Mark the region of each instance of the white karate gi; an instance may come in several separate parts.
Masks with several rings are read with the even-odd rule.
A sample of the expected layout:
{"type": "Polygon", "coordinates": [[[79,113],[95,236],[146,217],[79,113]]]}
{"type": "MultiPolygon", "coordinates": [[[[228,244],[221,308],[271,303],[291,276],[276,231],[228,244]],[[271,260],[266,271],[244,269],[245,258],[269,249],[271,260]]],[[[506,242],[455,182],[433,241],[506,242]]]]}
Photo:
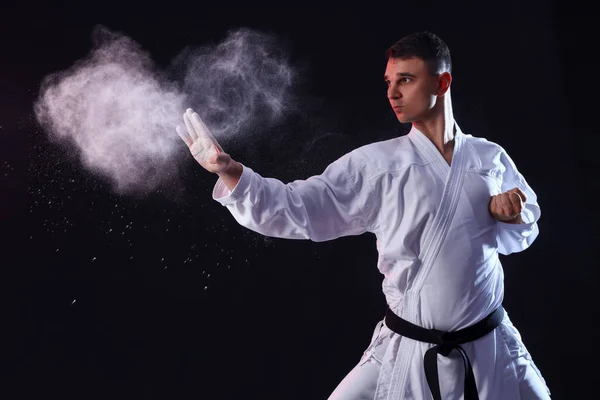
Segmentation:
{"type": "MultiPolygon", "coordinates": [[[[536,196],[503,148],[492,142],[465,134],[456,126],[455,144],[451,167],[425,135],[413,127],[407,135],[366,145],[352,151],[330,164],[321,175],[285,184],[276,179],[263,177],[245,166],[237,186],[230,192],[219,179],[213,189],[213,198],[226,207],[241,225],[266,236],[294,239],[309,239],[316,242],[369,232],[376,234],[379,255],[377,267],[384,276],[382,287],[389,308],[399,316],[421,327],[453,331],[475,324],[502,304],[504,288],[502,267],[498,255],[522,251],[532,243],[538,234],[537,221],[541,215],[536,196]],[[522,214],[524,224],[509,224],[494,220],[489,213],[490,197],[518,186],[527,196],[526,206],[522,214]]],[[[331,396],[331,400],[370,399],[431,399],[431,393],[425,378],[423,360],[426,350],[434,345],[401,337],[380,322],[376,328],[371,343],[359,363],[331,396]]],[[[517,331],[506,316],[501,325],[491,333],[463,347],[471,361],[481,400],[549,398],[549,392],[539,371],[535,366],[517,331]]],[[[464,367],[458,352],[452,352],[449,357],[437,356],[442,399],[463,399],[464,367]]]]}

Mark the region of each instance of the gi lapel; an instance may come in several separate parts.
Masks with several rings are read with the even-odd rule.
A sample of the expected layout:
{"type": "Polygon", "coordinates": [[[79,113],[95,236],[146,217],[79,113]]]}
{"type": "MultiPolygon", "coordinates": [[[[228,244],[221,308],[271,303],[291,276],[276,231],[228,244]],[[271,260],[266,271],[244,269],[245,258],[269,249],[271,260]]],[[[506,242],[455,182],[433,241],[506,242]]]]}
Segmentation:
{"type": "MultiPolygon", "coordinates": [[[[436,172],[444,182],[446,181],[450,167],[433,143],[421,132],[414,128],[412,128],[408,135],[410,140],[414,144],[421,156],[427,160],[431,161],[431,164],[436,172]]],[[[452,165],[455,162],[453,153],[453,158],[452,165]]],[[[456,142],[455,144],[454,154],[456,151],[456,142]]],[[[459,131],[457,126],[457,132],[459,131]]]]}
{"type": "MultiPolygon", "coordinates": [[[[424,234],[423,246],[415,267],[417,271],[415,278],[410,282],[403,301],[402,316],[406,320],[422,327],[419,309],[419,293],[426,278],[429,273],[442,245],[454,216],[462,188],[464,173],[465,155],[463,149],[465,137],[456,124],[456,131],[452,162],[450,167],[430,140],[420,132],[413,129],[408,136],[425,158],[432,161],[433,167],[443,180],[445,184],[441,199],[432,222],[424,234]]],[[[395,337],[388,347],[384,359],[384,363],[390,362],[394,365],[386,366],[389,382],[385,382],[385,378],[380,374],[376,391],[375,399],[398,399],[404,397],[408,377],[415,351],[416,341],[395,337]]]]}
{"type": "MultiPolygon", "coordinates": [[[[447,164],[443,157],[427,137],[416,130],[411,137],[421,152],[425,152],[429,159],[433,160],[434,168],[446,179],[441,199],[432,222],[424,233],[423,243],[419,257],[420,264],[415,277],[409,284],[408,291],[416,294],[420,291],[423,284],[430,271],[448,231],[456,210],[461,191],[464,178],[464,162],[465,158],[463,148],[465,138],[457,124],[456,128],[455,141],[451,166],[447,164]]],[[[412,321],[417,309],[409,310],[406,320],[412,321]]],[[[415,321],[416,325],[420,325],[420,321],[415,321]]],[[[416,303],[411,305],[415,307],[416,303]]]]}

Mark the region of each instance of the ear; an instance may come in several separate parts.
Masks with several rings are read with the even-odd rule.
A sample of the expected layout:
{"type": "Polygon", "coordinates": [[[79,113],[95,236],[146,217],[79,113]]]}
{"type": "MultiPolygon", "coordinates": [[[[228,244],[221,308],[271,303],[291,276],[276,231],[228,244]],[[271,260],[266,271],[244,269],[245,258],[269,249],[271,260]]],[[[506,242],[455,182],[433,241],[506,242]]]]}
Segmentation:
{"type": "Polygon", "coordinates": [[[452,78],[451,74],[447,71],[440,74],[438,79],[438,83],[437,96],[443,96],[449,89],[451,84],[452,78]]]}

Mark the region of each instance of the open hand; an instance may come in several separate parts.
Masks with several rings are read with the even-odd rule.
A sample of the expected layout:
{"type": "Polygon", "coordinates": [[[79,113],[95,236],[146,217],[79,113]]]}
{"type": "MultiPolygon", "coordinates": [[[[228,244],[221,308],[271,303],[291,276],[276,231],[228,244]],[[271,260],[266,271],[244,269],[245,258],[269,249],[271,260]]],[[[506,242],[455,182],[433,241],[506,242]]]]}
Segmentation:
{"type": "Polygon", "coordinates": [[[231,158],[229,154],[225,153],[206,125],[203,122],[199,115],[189,107],[183,115],[184,123],[187,129],[185,130],[180,126],[176,127],[177,132],[189,148],[193,156],[200,165],[208,171],[217,174],[226,170],[229,166],[231,162],[231,158]]]}
{"type": "Polygon", "coordinates": [[[492,197],[489,206],[489,210],[493,218],[499,221],[508,222],[518,218],[525,207],[526,195],[518,188],[514,188],[506,192],[493,196],[492,197]]]}

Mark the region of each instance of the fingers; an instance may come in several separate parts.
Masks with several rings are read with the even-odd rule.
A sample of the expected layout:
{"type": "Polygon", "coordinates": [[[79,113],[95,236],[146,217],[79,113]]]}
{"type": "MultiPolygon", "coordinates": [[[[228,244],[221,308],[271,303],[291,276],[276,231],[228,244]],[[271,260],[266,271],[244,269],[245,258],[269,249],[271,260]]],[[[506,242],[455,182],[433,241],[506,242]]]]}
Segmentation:
{"type": "Polygon", "coordinates": [[[509,191],[504,193],[493,196],[492,203],[492,213],[500,215],[504,217],[513,217],[520,214],[523,210],[524,206],[524,203],[518,193],[509,191]]]}
{"type": "Polygon", "coordinates": [[[508,191],[507,193],[516,193],[521,199],[525,204],[527,198],[525,194],[522,190],[517,187],[508,191]]]}
{"type": "Polygon", "coordinates": [[[512,219],[521,214],[525,207],[526,197],[525,193],[520,189],[515,187],[509,191],[492,196],[489,206],[490,212],[495,219],[502,221],[506,221],[512,219]]]}
{"type": "Polygon", "coordinates": [[[521,196],[518,195],[520,194],[513,192],[509,192],[511,193],[508,193],[509,202],[511,207],[520,210],[523,208],[524,203],[521,196]]]}
{"type": "Polygon", "coordinates": [[[223,150],[206,125],[197,113],[193,112],[191,119],[192,123],[201,137],[204,136],[208,143],[206,144],[211,144],[218,148],[222,153],[223,150]]]}
{"type": "Polygon", "coordinates": [[[186,128],[190,136],[194,142],[198,139],[198,135],[195,130],[186,112],[183,116],[184,122],[186,126],[186,128]]]}
{"type": "Polygon", "coordinates": [[[502,204],[501,199],[502,195],[495,195],[494,198],[495,212],[499,214],[505,214],[505,209],[502,204]]]}
{"type": "Polygon", "coordinates": [[[201,135],[208,136],[212,136],[209,130],[200,117],[197,113],[193,112],[190,113],[191,109],[188,109],[188,116],[191,120],[192,124],[200,136],[201,135]]]}
{"type": "Polygon", "coordinates": [[[211,147],[211,145],[215,145],[216,141],[210,132],[208,128],[203,122],[200,117],[197,113],[193,112],[190,116],[188,112],[188,116],[195,130],[198,134],[199,138],[203,142],[206,147],[211,147]]]}
{"type": "Polygon", "coordinates": [[[197,136],[201,138],[206,138],[210,136],[210,134],[207,128],[201,120],[198,114],[194,112],[191,108],[187,108],[184,118],[187,118],[197,136]]]}
{"type": "Polygon", "coordinates": [[[177,133],[178,133],[181,138],[186,144],[189,148],[190,147],[193,145],[193,141],[192,139],[187,132],[185,132],[183,128],[179,125],[176,128],[177,133]]]}
{"type": "Polygon", "coordinates": [[[207,144],[211,144],[215,146],[223,153],[223,150],[206,125],[197,113],[190,108],[186,112],[195,130],[198,134],[200,138],[204,138],[208,141],[207,144]]]}

